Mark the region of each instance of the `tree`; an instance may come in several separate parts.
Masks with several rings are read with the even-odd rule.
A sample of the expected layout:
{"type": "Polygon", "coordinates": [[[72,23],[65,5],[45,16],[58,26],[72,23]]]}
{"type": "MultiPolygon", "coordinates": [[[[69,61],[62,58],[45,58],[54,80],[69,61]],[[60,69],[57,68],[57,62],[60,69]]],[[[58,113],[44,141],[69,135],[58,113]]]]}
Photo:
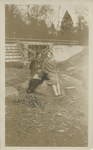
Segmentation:
{"type": "Polygon", "coordinates": [[[5,5],[5,28],[6,30],[5,31],[6,37],[12,37],[13,35],[13,28],[14,16],[16,13],[15,12],[16,6],[14,5],[5,5]]]}
{"type": "Polygon", "coordinates": [[[28,20],[30,26],[32,27],[33,26],[34,34],[35,37],[38,37],[39,34],[37,33],[40,32],[41,29],[38,28],[42,26],[42,22],[44,26],[43,29],[45,27],[46,29],[46,24],[49,20],[50,17],[53,12],[53,10],[50,5],[27,5],[28,13],[27,14],[28,18],[29,22],[28,20]],[[33,25],[32,19],[33,19],[35,23],[34,26],[33,25]]]}
{"type": "Polygon", "coordinates": [[[38,27],[37,30],[38,30],[37,34],[37,38],[39,38],[40,40],[40,38],[43,39],[47,38],[48,36],[48,28],[44,20],[40,20],[42,21],[39,21],[38,27]]]}
{"type": "Polygon", "coordinates": [[[76,28],[76,33],[77,39],[79,43],[79,45],[87,45],[88,43],[88,37],[89,31],[87,30],[89,30],[87,25],[86,24],[84,20],[84,16],[78,16],[78,18],[76,28]]]}
{"type": "Polygon", "coordinates": [[[22,37],[23,35],[23,33],[25,25],[24,21],[21,19],[20,14],[18,10],[18,9],[17,5],[6,5],[5,8],[5,30],[6,32],[5,33],[6,37],[22,37]]]}
{"type": "Polygon", "coordinates": [[[55,38],[57,34],[57,32],[53,23],[51,23],[51,25],[48,29],[49,37],[51,38],[55,38]]]}
{"type": "Polygon", "coordinates": [[[17,14],[14,18],[13,27],[13,31],[15,34],[14,33],[15,38],[20,38],[28,36],[25,34],[25,26],[26,26],[24,21],[20,18],[19,14],[17,14]]]}
{"type": "Polygon", "coordinates": [[[76,29],[76,37],[79,43],[79,45],[87,45],[88,43],[89,30],[88,27],[88,22],[86,21],[88,17],[88,10],[85,6],[79,5],[78,4],[75,8],[75,12],[77,16],[77,21],[75,29],[76,29]]]}
{"type": "Polygon", "coordinates": [[[73,32],[73,22],[71,17],[69,13],[67,12],[69,11],[66,11],[61,23],[60,29],[62,34],[64,38],[64,39],[68,40],[66,39],[71,39],[71,35],[73,32]]]}

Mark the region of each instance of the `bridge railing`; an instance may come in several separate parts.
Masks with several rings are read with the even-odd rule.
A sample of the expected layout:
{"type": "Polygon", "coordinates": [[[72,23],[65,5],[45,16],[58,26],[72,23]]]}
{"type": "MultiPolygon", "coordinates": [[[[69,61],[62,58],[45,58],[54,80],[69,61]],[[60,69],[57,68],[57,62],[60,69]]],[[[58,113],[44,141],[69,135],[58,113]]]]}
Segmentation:
{"type": "Polygon", "coordinates": [[[48,39],[39,39],[23,38],[6,38],[5,41],[5,43],[10,45],[10,48],[12,44],[17,44],[19,50],[22,58],[22,60],[26,66],[26,63],[30,61],[34,58],[36,57],[36,51],[38,48],[36,47],[40,45],[42,47],[40,47],[44,55],[46,55],[47,50],[49,49],[49,45],[53,44],[54,43],[56,45],[78,45],[78,41],[70,40],[64,40],[48,39]],[[35,51],[33,47],[33,46],[34,44],[34,46],[36,49],[35,51]],[[32,49],[31,46],[29,49],[29,45],[32,45],[32,49]],[[44,47],[45,45],[45,49],[44,47]]]}
{"type": "Polygon", "coordinates": [[[7,43],[12,44],[19,42],[17,41],[22,42],[32,42],[34,44],[38,43],[41,44],[39,43],[45,44],[43,43],[48,44],[54,43],[56,45],[78,45],[78,41],[74,40],[64,40],[50,39],[39,39],[25,38],[6,38],[5,41],[6,45],[7,43]]]}

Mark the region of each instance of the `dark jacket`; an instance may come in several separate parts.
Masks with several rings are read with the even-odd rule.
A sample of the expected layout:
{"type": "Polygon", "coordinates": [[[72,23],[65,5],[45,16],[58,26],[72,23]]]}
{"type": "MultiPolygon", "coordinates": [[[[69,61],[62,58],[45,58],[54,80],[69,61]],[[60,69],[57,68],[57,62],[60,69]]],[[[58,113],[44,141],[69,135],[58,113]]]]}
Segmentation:
{"type": "Polygon", "coordinates": [[[38,74],[38,70],[41,70],[42,66],[42,60],[36,59],[35,60],[31,62],[30,66],[31,74],[32,76],[36,74],[37,72],[38,74]]]}

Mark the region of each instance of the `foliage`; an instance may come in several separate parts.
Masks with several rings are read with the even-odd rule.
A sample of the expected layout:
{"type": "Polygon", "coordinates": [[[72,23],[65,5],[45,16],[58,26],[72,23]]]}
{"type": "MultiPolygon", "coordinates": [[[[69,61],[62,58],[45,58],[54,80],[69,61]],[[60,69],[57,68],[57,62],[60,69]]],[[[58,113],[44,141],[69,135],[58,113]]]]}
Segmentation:
{"type": "Polygon", "coordinates": [[[66,39],[71,39],[71,38],[73,31],[73,22],[71,17],[69,13],[67,12],[69,11],[66,11],[61,23],[60,29],[61,33],[65,40],[66,39]]]}
{"type": "MultiPolygon", "coordinates": [[[[64,16],[61,22],[60,29],[61,30],[58,30],[54,23],[51,20],[54,14],[55,14],[54,11],[53,7],[50,6],[52,5],[25,5],[26,9],[26,12],[23,7],[22,9],[23,6],[19,7],[18,5],[5,5],[5,36],[7,37],[14,38],[28,38],[49,39],[71,40],[77,40],[79,41],[79,45],[88,45],[88,37],[89,31],[87,21],[84,19],[87,18],[83,15],[85,14],[88,14],[88,10],[83,7],[79,6],[75,7],[75,12],[77,16],[77,22],[75,27],[74,24],[70,14],[66,11],[64,16]],[[84,11],[84,14],[83,13],[84,11]]],[[[59,23],[59,15],[57,19],[58,21],[58,25],[59,23]]]]}
{"type": "Polygon", "coordinates": [[[85,18],[86,18],[90,17],[88,15],[88,8],[87,10],[84,6],[78,5],[75,9],[75,13],[77,14],[77,18],[76,31],[76,38],[78,41],[80,46],[81,45],[88,45],[89,32],[87,20],[86,22],[85,18]],[[87,17],[84,16],[85,14],[86,16],[87,17]]]}
{"type": "Polygon", "coordinates": [[[69,13],[67,12],[69,11],[66,11],[61,23],[61,31],[64,32],[66,31],[67,32],[71,31],[73,28],[73,22],[71,17],[69,13]]]}

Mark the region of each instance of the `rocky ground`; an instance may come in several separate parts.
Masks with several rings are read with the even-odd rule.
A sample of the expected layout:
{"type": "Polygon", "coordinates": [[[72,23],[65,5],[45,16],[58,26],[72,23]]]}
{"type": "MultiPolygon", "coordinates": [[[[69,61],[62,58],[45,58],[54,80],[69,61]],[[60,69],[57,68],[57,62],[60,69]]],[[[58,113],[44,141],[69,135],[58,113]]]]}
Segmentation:
{"type": "MultiPolygon", "coordinates": [[[[23,83],[30,77],[30,73],[28,68],[20,64],[8,64],[10,63],[6,64],[6,87],[13,87],[17,89],[19,93],[18,99],[13,101],[14,100],[10,97],[6,98],[5,105],[5,145],[8,146],[37,146],[56,147],[54,146],[61,147],[87,147],[88,145],[88,86],[85,81],[85,84],[83,79],[84,86],[82,83],[82,86],[77,86],[76,91],[77,91],[76,95],[76,99],[72,100],[69,94],[68,97],[64,99],[60,98],[55,98],[55,97],[52,92],[51,87],[48,87],[48,92],[46,89],[45,91],[40,93],[38,92],[32,93],[34,94],[29,94],[25,93],[25,89],[21,88],[22,84],[23,83]]],[[[70,65],[70,66],[63,70],[65,74],[67,74],[66,73],[70,75],[70,71],[65,69],[67,69],[68,68],[74,67],[70,65]]],[[[83,65],[87,68],[87,63],[88,62],[84,61],[83,65]]],[[[80,80],[80,76],[78,81],[77,79],[76,85],[80,80]]],[[[87,78],[87,73],[86,75],[86,80],[87,78]]],[[[67,82],[66,79],[65,82],[67,82]]]]}

